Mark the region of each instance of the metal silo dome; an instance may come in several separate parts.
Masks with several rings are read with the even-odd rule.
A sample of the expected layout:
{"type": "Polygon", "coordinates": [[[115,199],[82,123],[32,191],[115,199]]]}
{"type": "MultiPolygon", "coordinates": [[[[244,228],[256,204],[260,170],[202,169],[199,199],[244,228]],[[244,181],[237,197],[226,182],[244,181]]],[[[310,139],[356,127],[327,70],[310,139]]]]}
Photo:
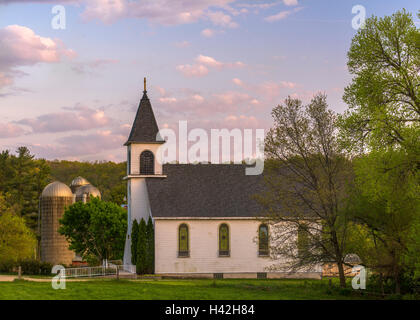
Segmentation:
{"type": "Polygon", "coordinates": [[[44,189],[41,195],[41,198],[46,197],[73,197],[73,195],[71,189],[65,184],[58,181],[56,181],[47,185],[44,189]]]}
{"type": "Polygon", "coordinates": [[[85,194],[86,196],[86,201],[90,201],[90,197],[97,197],[101,198],[101,194],[99,190],[97,188],[90,184],[89,184],[81,187],[76,190],[76,201],[83,201],[83,198],[85,194]]]}
{"type": "Polygon", "coordinates": [[[59,220],[63,217],[65,208],[71,205],[74,201],[74,196],[69,187],[63,183],[57,181],[47,185],[42,192],[40,199],[41,235],[41,260],[47,262],[54,264],[71,264],[74,257],[74,252],[68,249],[69,244],[68,243],[63,235],[59,234],[58,229],[60,226],[59,220]]]}
{"type": "Polygon", "coordinates": [[[90,182],[84,178],[80,176],[78,176],[71,182],[70,187],[73,193],[75,193],[79,187],[90,184],[90,182]]]}

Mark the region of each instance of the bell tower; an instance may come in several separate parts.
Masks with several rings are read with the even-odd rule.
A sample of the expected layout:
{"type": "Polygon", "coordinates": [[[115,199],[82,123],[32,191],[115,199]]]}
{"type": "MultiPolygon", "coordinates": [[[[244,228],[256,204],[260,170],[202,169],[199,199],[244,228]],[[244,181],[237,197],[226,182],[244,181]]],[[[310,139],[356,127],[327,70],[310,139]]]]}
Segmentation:
{"type": "Polygon", "coordinates": [[[146,78],[144,78],[144,89],[128,140],[124,145],[127,147],[127,175],[125,178],[127,182],[128,226],[124,256],[124,264],[131,264],[131,230],[133,221],[137,220],[139,223],[142,218],[147,222],[151,215],[146,182],[147,179],[164,178],[163,171],[162,162],[159,156],[158,149],[165,141],[159,136],[159,129],[153,111],[151,103],[147,95],[146,78]]]}

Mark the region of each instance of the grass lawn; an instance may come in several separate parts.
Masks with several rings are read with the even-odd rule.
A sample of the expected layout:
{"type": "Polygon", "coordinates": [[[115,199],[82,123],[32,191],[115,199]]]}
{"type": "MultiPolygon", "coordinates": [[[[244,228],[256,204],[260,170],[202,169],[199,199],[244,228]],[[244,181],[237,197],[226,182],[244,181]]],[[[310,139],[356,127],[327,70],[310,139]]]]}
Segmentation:
{"type": "Polygon", "coordinates": [[[277,300],[286,299],[359,299],[364,298],[348,289],[345,295],[341,294],[339,289],[328,290],[328,280],[305,280],[301,279],[259,280],[179,280],[131,280],[95,279],[90,281],[80,282],[66,282],[66,290],[53,290],[50,282],[15,281],[11,282],[0,282],[0,299],[73,299],[77,300],[100,299],[147,299],[151,300],[166,299],[170,300],[183,299],[234,299],[238,300],[257,299],[273,299],[277,300]]]}

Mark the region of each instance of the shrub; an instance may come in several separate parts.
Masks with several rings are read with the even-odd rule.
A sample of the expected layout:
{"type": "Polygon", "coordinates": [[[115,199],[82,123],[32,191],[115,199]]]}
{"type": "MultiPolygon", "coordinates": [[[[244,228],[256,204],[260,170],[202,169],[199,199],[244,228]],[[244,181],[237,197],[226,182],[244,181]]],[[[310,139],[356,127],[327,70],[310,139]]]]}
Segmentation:
{"type": "Polygon", "coordinates": [[[10,260],[8,261],[1,261],[0,264],[0,272],[7,273],[15,272],[14,271],[14,270],[16,267],[16,262],[10,260]]]}

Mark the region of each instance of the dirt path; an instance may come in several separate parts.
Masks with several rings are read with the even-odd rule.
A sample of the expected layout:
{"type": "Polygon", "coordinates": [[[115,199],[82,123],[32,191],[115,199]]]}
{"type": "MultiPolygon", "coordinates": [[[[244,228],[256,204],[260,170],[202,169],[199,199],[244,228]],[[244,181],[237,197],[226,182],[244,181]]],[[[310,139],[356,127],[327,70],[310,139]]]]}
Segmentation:
{"type": "Polygon", "coordinates": [[[0,282],[10,282],[15,281],[13,280],[17,277],[14,275],[0,275],[0,282]]]}

